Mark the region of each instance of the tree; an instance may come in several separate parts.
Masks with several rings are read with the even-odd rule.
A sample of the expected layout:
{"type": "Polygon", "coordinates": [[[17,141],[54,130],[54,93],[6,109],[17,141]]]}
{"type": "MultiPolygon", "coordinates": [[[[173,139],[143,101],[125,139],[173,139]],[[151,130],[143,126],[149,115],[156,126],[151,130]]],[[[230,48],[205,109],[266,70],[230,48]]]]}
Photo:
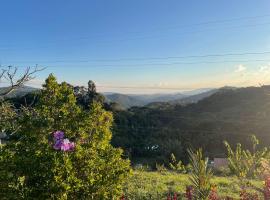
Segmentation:
{"type": "Polygon", "coordinates": [[[0,98],[3,98],[15,90],[19,88],[25,84],[27,82],[35,78],[34,74],[35,75],[38,72],[43,70],[45,68],[38,68],[37,66],[33,68],[29,67],[26,68],[25,72],[18,77],[17,76],[18,68],[16,67],[9,66],[5,69],[2,69],[1,73],[0,71],[0,80],[1,82],[3,78],[4,79],[8,82],[9,85],[4,92],[0,93],[0,98]]]}
{"type": "Polygon", "coordinates": [[[124,180],[128,175],[130,170],[129,161],[121,159],[122,151],[111,146],[110,142],[112,134],[110,130],[113,119],[111,113],[104,111],[99,103],[92,103],[88,111],[82,110],[77,104],[72,88],[65,83],[58,84],[54,76],[50,75],[46,81],[41,94],[40,99],[35,109],[25,109],[23,115],[20,119],[21,129],[17,136],[19,138],[16,142],[8,144],[1,149],[0,165],[1,179],[1,189],[5,197],[17,199],[30,199],[34,198],[41,199],[114,199],[119,197],[122,192],[122,185],[124,180]],[[72,144],[73,148],[69,152],[57,147],[58,141],[52,134],[53,133],[62,133],[61,140],[61,145],[66,144],[72,144]]]}
{"type": "Polygon", "coordinates": [[[3,80],[7,81],[8,86],[4,88],[1,88],[0,97],[0,133],[1,137],[6,138],[9,136],[11,136],[20,128],[17,123],[18,113],[18,112],[11,103],[5,101],[6,97],[15,90],[16,90],[21,87],[27,82],[35,78],[35,74],[40,71],[44,69],[43,68],[33,67],[35,68],[27,67],[26,70],[22,74],[18,76],[18,68],[16,67],[8,66],[8,67],[1,69],[0,70],[0,84],[3,80]]]}
{"type": "Polygon", "coordinates": [[[94,93],[96,93],[96,88],[95,83],[91,80],[89,80],[88,83],[88,92],[89,94],[94,93]]]}

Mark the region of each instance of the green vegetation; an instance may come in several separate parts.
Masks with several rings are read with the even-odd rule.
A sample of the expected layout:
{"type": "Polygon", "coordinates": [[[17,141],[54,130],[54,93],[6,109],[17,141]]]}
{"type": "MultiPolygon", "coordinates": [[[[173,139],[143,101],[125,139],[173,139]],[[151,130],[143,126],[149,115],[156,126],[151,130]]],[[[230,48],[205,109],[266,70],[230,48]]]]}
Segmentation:
{"type": "Polygon", "coordinates": [[[242,144],[238,143],[234,152],[228,142],[224,142],[228,152],[228,162],[231,172],[241,179],[246,178],[253,178],[257,176],[262,173],[261,169],[262,165],[262,161],[269,158],[269,149],[265,147],[261,150],[257,150],[257,145],[258,147],[259,141],[254,134],[253,136],[252,134],[251,139],[253,146],[252,151],[242,149],[241,145],[242,144]]]}
{"type": "Polygon", "coordinates": [[[203,157],[202,149],[197,150],[199,151],[194,152],[191,150],[188,151],[192,168],[192,171],[189,178],[194,190],[194,196],[196,199],[207,200],[209,196],[211,189],[211,183],[210,181],[213,175],[211,170],[208,167],[208,159],[203,157]]]}
{"type": "MultiPolygon", "coordinates": [[[[129,161],[121,158],[122,150],[111,147],[110,140],[112,136],[110,129],[113,119],[111,113],[105,111],[99,103],[91,102],[88,110],[84,110],[77,105],[76,98],[71,87],[65,83],[58,84],[55,77],[51,75],[47,79],[37,104],[34,108],[28,107],[24,107],[17,113],[18,119],[14,121],[12,107],[3,102],[1,108],[9,113],[4,120],[16,122],[18,130],[10,135],[10,141],[5,145],[1,146],[0,153],[0,188],[1,198],[8,199],[118,199],[122,193],[122,185],[130,172],[129,161]],[[60,138],[52,133],[58,130],[62,134],[60,138]],[[72,145],[72,149],[63,145],[72,145]],[[61,149],[56,146],[61,142],[61,149]]],[[[11,127],[8,123],[6,128],[11,127]]],[[[1,123],[2,128],[4,123],[1,123]]]]}
{"type": "MultiPolygon", "coordinates": [[[[186,191],[186,186],[191,185],[188,174],[181,174],[173,172],[169,172],[164,173],[144,171],[135,171],[133,175],[126,182],[124,190],[127,197],[133,200],[141,199],[145,200],[152,199],[158,200],[159,199],[166,199],[169,192],[176,192],[183,197],[186,191]]],[[[211,179],[213,185],[216,185],[218,194],[223,197],[228,196],[232,197],[239,200],[239,195],[241,191],[239,184],[238,177],[223,177],[213,176],[212,181],[211,179]]],[[[260,180],[251,180],[252,184],[256,185],[258,187],[263,187],[264,183],[260,180]]]]}
{"type": "Polygon", "coordinates": [[[114,129],[114,135],[112,139],[112,144],[117,147],[122,147],[133,163],[140,163],[147,164],[154,167],[156,163],[169,163],[172,152],[178,160],[182,160],[184,164],[188,163],[188,155],[186,149],[192,148],[195,149],[202,148],[206,156],[212,159],[215,157],[226,157],[227,151],[223,143],[226,139],[230,145],[234,146],[238,143],[241,143],[243,148],[252,150],[252,145],[246,137],[254,133],[261,142],[258,146],[259,148],[270,145],[270,125],[269,121],[270,115],[270,109],[269,105],[270,99],[270,86],[261,86],[263,87],[235,88],[224,88],[220,89],[210,96],[205,98],[197,103],[186,105],[178,105],[166,103],[160,104],[156,106],[134,107],[124,111],[114,111],[115,124],[114,129]]]}
{"type": "MultiPolygon", "coordinates": [[[[215,120],[221,117],[225,117],[228,113],[238,115],[239,107],[245,110],[239,115],[256,112],[249,102],[244,102],[241,94],[236,101],[226,101],[226,106],[216,101],[222,97],[231,98],[228,91],[219,92],[197,104],[182,106],[150,107],[132,108],[126,111],[113,104],[105,103],[104,97],[96,92],[95,84],[90,80],[87,89],[82,87],[74,87],[64,82],[59,84],[54,76],[50,75],[44,84],[43,89],[36,93],[27,94],[24,106],[21,98],[9,100],[3,97],[0,101],[0,131],[8,136],[8,142],[0,147],[0,194],[3,199],[124,199],[178,199],[218,200],[227,197],[236,199],[251,200],[270,199],[270,179],[269,148],[263,148],[255,136],[251,136],[251,144],[246,141],[243,145],[237,142],[235,150],[234,145],[242,131],[232,137],[222,132],[218,134],[212,131],[204,132],[201,128],[215,129],[224,128],[236,130],[241,127],[239,121],[234,121],[227,124],[222,120],[215,120]],[[213,158],[220,152],[228,158],[229,169],[213,169],[209,166],[208,157],[213,158]],[[123,158],[131,158],[135,170],[132,175],[129,160],[123,158]],[[222,144],[223,139],[228,139],[223,149],[218,145],[222,144]],[[241,102],[233,110],[231,103],[241,102]],[[168,118],[175,113],[176,121],[168,118]],[[196,129],[193,131],[185,131],[192,127],[196,129]],[[113,125],[113,113],[116,120],[113,125]],[[121,149],[116,147],[124,148],[124,155],[121,149]],[[189,149],[199,149],[194,152],[189,149]]],[[[264,109],[263,117],[267,116],[268,112],[265,105],[258,110],[264,109]]],[[[263,102],[269,99],[260,92],[263,102]]],[[[255,97],[251,102],[262,102],[255,97]]],[[[265,124],[258,119],[257,123],[265,124]]]]}
{"type": "Polygon", "coordinates": [[[182,173],[186,173],[188,169],[186,168],[188,167],[185,167],[181,160],[177,160],[172,152],[171,156],[171,160],[169,164],[170,169],[177,172],[182,173]]]}
{"type": "MultiPolygon", "coordinates": [[[[248,135],[255,133],[261,143],[258,148],[269,145],[270,141],[269,135],[270,125],[268,122],[270,115],[270,109],[269,105],[270,97],[270,86],[242,88],[222,88],[218,90],[196,103],[186,105],[171,103],[160,103],[143,107],[133,107],[125,111],[119,104],[111,102],[105,102],[105,98],[95,90],[94,84],[91,80],[88,88],[68,85],[73,89],[78,104],[84,109],[89,109],[89,102],[94,100],[100,102],[106,110],[113,112],[114,119],[112,145],[123,149],[125,155],[134,163],[147,164],[154,168],[156,163],[169,163],[172,152],[177,160],[181,160],[184,164],[188,164],[188,154],[186,149],[192,148],[194,149],[203,148],[205,155],[211,159],[215,157],[226,157],[227,151],[223,143],[224,139],[233,146],[240,142],[243,148],[252,150],[252,144],[246,139],[248,135]]],[[[33,95],[27,94],[26,99],[22,98],[9,99],[18,108],[22,105],[34,105],[38,100],[39,94],[33,95]]]]}

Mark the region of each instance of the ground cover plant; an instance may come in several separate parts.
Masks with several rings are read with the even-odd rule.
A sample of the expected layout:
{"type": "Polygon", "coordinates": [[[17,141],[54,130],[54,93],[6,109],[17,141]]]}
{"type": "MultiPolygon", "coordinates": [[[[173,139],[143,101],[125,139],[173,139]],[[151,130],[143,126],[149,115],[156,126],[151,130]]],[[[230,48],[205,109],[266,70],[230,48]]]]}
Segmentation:
{"type": "MultiPolygon", "coordinates": [[[[134,173],[126,182],[124,189],[127,199],[137,200],[138,199],[167,199],[168,194],[178,193],[178,199],[186,199],[185,195],[186,191],[186,186],[189,186],[191,184],[188,174],[182,174],[174,172],[169,171],[165,173],[161,173],[154,171],[134,171],[134,173]]],[[[235,199],[240,199],[241,188],[239,184],[238,178],[234,176],[222,177],[224,176],[213,176],[212,180],[212,184],[216,186],[219,196],[224,197],[229,196],[235,199]]],[[[258,187],[262,188],[264,185],[263,181],[256,179],[252,179],[254,180],[250,180],[252,184],[258,187]]],[[[249,190],[253,192],[255,190],[249,190]]]]}

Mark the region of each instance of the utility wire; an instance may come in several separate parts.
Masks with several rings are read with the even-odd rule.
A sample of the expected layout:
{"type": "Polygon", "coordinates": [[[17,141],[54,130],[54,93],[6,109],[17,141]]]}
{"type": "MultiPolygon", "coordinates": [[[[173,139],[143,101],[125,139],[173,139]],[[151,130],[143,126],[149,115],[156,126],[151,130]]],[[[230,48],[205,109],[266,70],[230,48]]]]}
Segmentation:
{"type": "MultiPolygon", "coordinates": [[[[159,28],[153,28],[149,30],[155,32],[156,31],[172,29],[179,28],[184,28],[197,26],[213,24],[222,24],[230,22],[239,21],[251,20],[256,19],[265,18],[269,18],[270,16],[269,14],[263,14],[265,15],[249,16],[241,17],[231,18],[216,20],[203,21],[201,22],[189,24],[175,25],[159,28]]],[[[74,40],[84,40],[89,39],[95,37],[102,37],[107,36],[104,34],[99,34],[101,35],[96,35],[80,37],[76,37],[67,39],[58,40],[46,41],[49,42],[69,41],[74,40]]],[[[139,34],[143,32],[141,31],[135,31],[131,32],[125,32],[123,33],[124,35],[129,34],[139,34]]]]}
{"type": "MultiPolygon", "coordinates": [[[[88,64],[87,66],[84,66],[80,65],[79,67],[122,67],[135,67],[154,66],[164,66],[183,65],[209,64],[213,64],[232,63],[238,63],[255,62],[253,63],[262,62],[270,62],[270,59],[253,59],[255,60],[249,59],[251,60],[231,60],[213,61],[206,61],[188,62],[175,62],[167,63],[169,62],[163,63],[147,63],[129,64],[105,64],[97,64],[91,63],[91,65],[90,66],[88,63],[92,61],[90,61],[84,60],[86,61],[68,62],[56,62],[52,61],[47,63],[55,63],[53,64],[59,63],[63,63],[62,65],[63,67],[63,64],[69,64],[84,63],[88,64]]],[[[51,67],[49,68],[56,67],[60,67],[58,66],[52,66],[48,65],[45,67],[51,67]]],[[[16,63],[14,62],[10,62],[9,64],[16,63]]],[[[43,63],[39,63],[39,64],[44,65],[43,63]]],[[[75,67],[77,66],[73,66],[71,67],[75,67]]]]}
{"type": "MultiPolygon", "coordinates": [[[[169,36],[168,35],[164,35],[160,37],[155,37],[155,35],[148,35],[137,37],[129,38],[125,38],[117,40],[111,41],[96,41],[99,42],[104,43],[117,42],[128,41],[146,39],[156,39],[160,38],[165,37],[171,37],[171,33],[169,36]]],[[[47,42],[47,45],[43,46],[35,47],[17,48],[8,47],[8,48],[5,46],[0,47],[0,51],[3,50],[7,51],[8,50],[17,50],[15,49],[24,50],[33,50],[41,48],[46,48],[56,44],[60,41],[64,41],[63,40],[57,40],[53,42],[47,42]]],[[[270,23],[268,22],[264,23],[261,23],[248,25],[234,26],[230,26],[224,28],[228,29],[234,28],[253,27],[265,25],[269,25],[270,23]]],[[[223,30],[220,28],[215,28],[213,29],[207,29],[199,31],[195,31],[183,32],[182,33],[186,34],[197,33],[212,30],[223,30]]],[[[83,40],[95,39],[92,37],[83,37],[79,38],[75,39],[77,40],[71,39],[70,39],[64,40],[68,42],[74,41],[83,40]]],[[[84,45],[86,44],[84,43],[83,43],[84,45]]],[[[182,34],[177,34],[180,35],[182,34]]]]}
{"type": "Polygon", "coordinates": [[[39,60],[33,61],[29,60],[19,61],[7,61],[5,62],[22,63],[27,63],[31,62],[36,63],[65,63],[63,62],[72,63],[77,63],[100,62],[110,62],[129,61],[137,61],[156,60],[164,60],[175,59],[194,58],[199,58],[218,57],[236,56],[255,55],[265,55],[270,54],[270,51],[263,51],[261,52],[249,52],[229,53],[219,53],[196,55],[177,56],[157,57],[140,57],[128,58],[108,59],[93,59],[87,60],[89,59],[73,60],[43,60],[37,61],[39,60]]]}

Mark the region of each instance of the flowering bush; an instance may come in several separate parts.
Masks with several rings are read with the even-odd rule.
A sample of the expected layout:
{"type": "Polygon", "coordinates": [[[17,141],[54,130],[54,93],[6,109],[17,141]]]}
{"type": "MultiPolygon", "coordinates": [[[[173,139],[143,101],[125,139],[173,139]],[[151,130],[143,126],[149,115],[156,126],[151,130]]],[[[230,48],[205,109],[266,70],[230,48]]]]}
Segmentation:
{"type": "MultiPolygon", "coordinates": [[[[186,190],[185,196],[187,200],[191,200],[196,199],[196,195],[195,197],[193,186],[188,186],[187,185],[186,190]]],[[[209,193],[208,197],[206,197],[206,199],[211,200],[219,200],[220,198],[218,196],[217,190],[216,186],[212,186],[211,191],[209,193]]]]}
{"type": "Polygon", "coordinates": [[[264,193],[264,199],[266,200],[270,200],[270,177],[266,177],[265,181],[265,185],[263,193],[264,193]]]}
{"type": "Polygon", "coordinates": [[[218,200],[219,198],[217,193],[217,189],[216,186],[212,186],[208,199],[211,200],[218,200]]]}
{"type": "Polygon", "coordinates": [[[172,193],[174,194],[168,194],[167,199],[168,200],[178,200],[178,196],[177,193],[172,193]]]}
{"type": "Polygon", "coordinates": [[[121,158],[122,151],[111,146],[110,142],[112,134],[110,130],[112,122],[112,117],[111,113],[104,111],[99,103],[93,103],[89,106],[89,110],[83,110],[78,106],[72,89],[66,83],[58,84],[51,74],[45,84],[38,102],[34,109],[23,109],[19,119],[20,129],[14,136],[14,141],[0,148],[0,190],[1,198],[6,199],[119,199],[122,193],[122,186],[125,179],[130,173],[129,161],[121,158]],[[51,130],[63,130],[61,131],[55,131],[51,136],[51,130]]]}
{"type": "Polygon", "coordinates": [[[186,186],[186,191],[185,196],[187,199],[188,200],[192,200],[193,198],[193,194],[194,190],[192,186],[186,186]]]}
{"type": "Polygon", "coordinates": [[[254,193],[247,192],[246,190],[242,190],[240,194],[240,199],[243,200],[259,200],[258,194],[254,193]]]}

